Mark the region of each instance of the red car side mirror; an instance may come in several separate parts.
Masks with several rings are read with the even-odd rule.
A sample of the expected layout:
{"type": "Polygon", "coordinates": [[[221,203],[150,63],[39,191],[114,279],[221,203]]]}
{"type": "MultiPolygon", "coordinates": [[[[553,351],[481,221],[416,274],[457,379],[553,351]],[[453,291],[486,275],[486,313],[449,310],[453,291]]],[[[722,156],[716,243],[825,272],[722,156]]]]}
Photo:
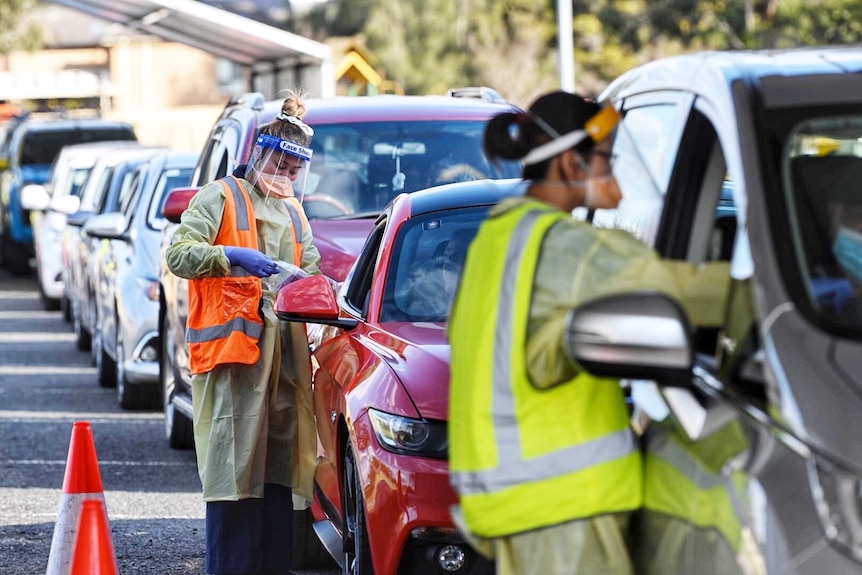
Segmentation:
{"type": "Polygon", "coordinates": [[[346,329],[351,329],[357,325],[357,320],[350,318],[340,318],[340,312],[335,292],[328,278],[323,275],[314,275],[295,281],[281,288],[278,293],[275,304],[275,310],[280,320],[333,325],[346,329]]]}
{"type": "Polygon", "coordinates": [[[173,188],[168,194],[165,199],[162,210],[163,216],[172,223],[180,223],[180,218],[182,214],[187,208],[192,198],[200,188],[195,187],[181,188],[173,188]]]}

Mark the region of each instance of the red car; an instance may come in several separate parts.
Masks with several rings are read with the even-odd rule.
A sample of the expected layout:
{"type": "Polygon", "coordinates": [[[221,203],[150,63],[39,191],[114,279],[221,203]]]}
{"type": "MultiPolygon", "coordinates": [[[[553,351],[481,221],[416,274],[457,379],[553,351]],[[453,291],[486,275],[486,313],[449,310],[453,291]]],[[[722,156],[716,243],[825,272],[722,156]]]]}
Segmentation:
{"type": "MultiPolygon", "coordinates": [[[[498,113],[514,110],[513,106],[493,97],[487,99],[468,97],[473,92],[454,92],[466,96],[396,96],[342,97],[307,100],[308,113],[304,120],[316,131],[311,146],[314,151],[303,201],[321,257],[320,269],[328,276],[342,281],[379,213],[394,196],[446,182],[476,179],[518,177],[521,168],[517,162],[490,163],[482,151],[482,137],[487,120],[498,113]]],[[[167,437],[172,448],[190,448],[193,441],[191,431],[192,409],[188,352],[185,340],[187,282],[169,272],[163,264],[159,274],[160,291],[161,379],[167,437]]],[[[283,100],[265,101],[261,93],[249,93],[231,99],[215,123],[201,153],[190,188],[168,200],[170,208],[163,211],[168,219],[176,222],[193,193],[204,184],[227,175],[249,159],[260,126],[273,120],[280,111],[283,100]]],[[[169,245],[176,223],[163,231],[162,251],[169,245]]]]}
{"type": "Polygon", "coordinates": [[[447,431],[449,352],[446,330],[448,312],[469,242],[495,202],[523,191],[520,180],[486,180],[453,184],[398,196],[377,219],[364,246],[336,298],[325,278],[312,276],[281,289],[275,306],[281,320],[307,322],[313,351],[312,362],[315,407],[320,446],[315,478],[315,502],[326,516],[313,526],[324,544],[346,573],[388,575],[412,573],[435,574],[466,574],[493,573],[494,565],[474,552],[454,528],[449,509],[457,500],[448,480],[447,431]]]}

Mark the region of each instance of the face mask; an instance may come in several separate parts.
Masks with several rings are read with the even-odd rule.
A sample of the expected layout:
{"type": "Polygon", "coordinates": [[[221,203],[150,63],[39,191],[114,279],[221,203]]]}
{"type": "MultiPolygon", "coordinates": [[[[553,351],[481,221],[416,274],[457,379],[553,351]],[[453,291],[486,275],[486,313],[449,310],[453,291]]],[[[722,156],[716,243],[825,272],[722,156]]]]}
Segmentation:
{"type": "Polygon", "coordinates": [[[862,233],[843,227],[841,227],[837,234],[832,249],[833,252],[840,265],[856,280],[862,282],[862,233]]]}
{"type": "Polygon", "coordinates": [[[266,196],[270,195],[282,199],[294,196],[292,182],[288,176],[270,174],[262,172],[258,174],[256,184],[260,190],[264,192],[266,196]]]}
{"type": "Polygon", "coordinates": [[[617,207],[622,197],[622,195],[615,177],[611,174],[603,176],[592,176],[588,178],[584,204],[588,209],[612,209],[617,207]]]}

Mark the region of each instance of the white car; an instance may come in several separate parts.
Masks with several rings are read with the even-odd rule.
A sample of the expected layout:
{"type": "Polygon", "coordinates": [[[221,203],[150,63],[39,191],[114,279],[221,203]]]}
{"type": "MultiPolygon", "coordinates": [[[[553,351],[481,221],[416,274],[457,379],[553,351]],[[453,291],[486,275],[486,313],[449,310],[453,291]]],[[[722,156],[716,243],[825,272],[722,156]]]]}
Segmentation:
{"type": "Polygon", "coordinates": [[[84,183],[97,160],[106,150],[126,146],[138,146],[135,141],[102,141],[65,146],[52,165],[46,184],[31,184],[23,187],[21,198],[23,208],[30,211],[30,220],[33,231],[36,269],[40,293],[45,309],[50,310],[62,309],[66,320],[70,319],[68,301],[64,296],[64,267],[60,247],[60,238],[66,222],[66,215],[77,211],[80,201],[79,197],[84,183]]]}
{"type": "Polygon", "coordinates": [[[111,212],[120,209],[121,203],[127,197],[133,174],[139,164],[164,148],[137,145],[108,151],[102,154],[94,166],[80,192],[80,204],[75,212],[67,215],[60,240],[62,256],[67,275],[64,285],[64,293],[70,304],[72,328],[76,335],[76,345],[81,352],[91,350],[91,341],[96,329],[96,316],[95,301],[92,296],[95,291],[91,273],[94,260],[91,256],[98,251],[99,243],[83,235],[82,228],[87,219],[95,213],[111,212]]]}

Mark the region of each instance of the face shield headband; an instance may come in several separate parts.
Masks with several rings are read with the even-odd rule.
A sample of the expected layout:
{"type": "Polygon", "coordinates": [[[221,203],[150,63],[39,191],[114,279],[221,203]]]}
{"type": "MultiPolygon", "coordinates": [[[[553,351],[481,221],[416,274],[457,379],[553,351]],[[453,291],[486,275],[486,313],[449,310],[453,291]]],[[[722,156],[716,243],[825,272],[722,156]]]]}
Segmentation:
{"type": "MultiPolygon", "coordinates": [[[[256,141],[251,160],[246,171],[246,179],[264,193],[267,198],[271,195],[281,198],[293,197],[295,189],[304,190],[308,171],[308,165],[313,154],[311,149],[292,141],[283,139],[267,134],[261,134],[256,141]]],[[[298,197],[300,203],[303,197],[298,197]]]]}
{"type": "MultiPolygon", "coordinates": [[[[542,162],[573,148],[589,137],[596,143],[603,141],[614,131],[620,121],[620,115],[612,105],[607,105],[585,123],[584,129],[572,131],[561,136],[537,116],[535,120],[543,130],[554,139],[531,150],[522,160],[524,165],[532,165],[542,162]]],[[[579,159],[584,163],[579,154],[579,159]]]]}

